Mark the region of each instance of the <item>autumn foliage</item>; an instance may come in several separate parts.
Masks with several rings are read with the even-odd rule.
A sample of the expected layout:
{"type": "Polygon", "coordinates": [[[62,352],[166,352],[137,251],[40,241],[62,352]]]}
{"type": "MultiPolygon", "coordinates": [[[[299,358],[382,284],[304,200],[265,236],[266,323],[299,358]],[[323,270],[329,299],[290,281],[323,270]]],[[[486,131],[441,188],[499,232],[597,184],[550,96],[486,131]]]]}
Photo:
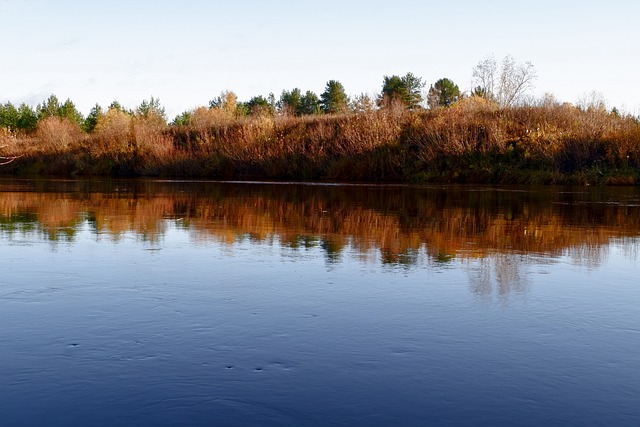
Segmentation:
{"type": "Polygon", "coordinates": [[[77,124],[66,118],[52,117],[39,121],[35,132],[27,134],[4,132],[0,134],[3,156],[22,155],[19,160],[3,168],[3,172],[16,174],[211,177],[215,178],[380,181],[486,182],[499,183],[589,183],[632,184],[637,182],[640,170],[640,125],[636,118],[612,113],[600,108],[581,108],[568,104],[541,102],[537,105],[502,108],[482,98],[470,96],[448,108],[407,110],[392,107],[336,114],[300,116],[266,114],[238,115],[224,109],[203,107],[193,110],[182,124],[167,125],[161,117],[110,109],[99,117],[93,132],[85,133],[77,124]]]}

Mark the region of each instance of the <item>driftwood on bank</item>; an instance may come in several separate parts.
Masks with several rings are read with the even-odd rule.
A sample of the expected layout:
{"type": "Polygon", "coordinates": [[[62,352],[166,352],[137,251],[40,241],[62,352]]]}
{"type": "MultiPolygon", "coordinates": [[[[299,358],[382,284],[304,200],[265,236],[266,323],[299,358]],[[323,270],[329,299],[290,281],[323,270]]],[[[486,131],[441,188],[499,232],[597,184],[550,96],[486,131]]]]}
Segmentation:
{"type": "MultiPolygon", "coordinates": [[[[17,156],[0,156],[0,166],[8,164],[21,157],[23,156],[19,155],[17,156]]],[[[7,145],[3,145],[5,146],[0,146],[0,149],[2,149],[7,147],[7,145]]]]}

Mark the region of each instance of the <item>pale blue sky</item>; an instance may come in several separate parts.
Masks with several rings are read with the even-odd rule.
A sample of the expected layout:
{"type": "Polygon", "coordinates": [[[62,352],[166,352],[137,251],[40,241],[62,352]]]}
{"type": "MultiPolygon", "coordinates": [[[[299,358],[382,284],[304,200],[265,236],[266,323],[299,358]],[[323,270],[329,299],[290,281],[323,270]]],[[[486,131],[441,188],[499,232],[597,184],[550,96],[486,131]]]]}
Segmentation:
{"type": "Polygon", "coordinates": [[[470,90],[473,65],[491,53],[498,59],[509,53],[519,62],[531,61],[537,70],[536,96],[549,91],[562,101],[576,102],[593,91],[601,92],[610,105],[640,114],[640,0],[588,1],[569,0],[509,1],[505,0],[393,1],[367,0],[282,1],[118,0],[95,2],[69,0],[0,0],[0,101],[24,102],[34,105],[54,93],[61,99],[71,98],[85,114],[97,102],[105,106],[116,100],[131,108],[153,95],[160,99],[170,115],[204,104],[224,90],[234,90],[241,100],[297,87],[321,93],[328,79],[338,79],[350,94],[379,92],[384,75],[414,73],[429,84],[444,76],[452,79],[464,90],[470,90]]]}

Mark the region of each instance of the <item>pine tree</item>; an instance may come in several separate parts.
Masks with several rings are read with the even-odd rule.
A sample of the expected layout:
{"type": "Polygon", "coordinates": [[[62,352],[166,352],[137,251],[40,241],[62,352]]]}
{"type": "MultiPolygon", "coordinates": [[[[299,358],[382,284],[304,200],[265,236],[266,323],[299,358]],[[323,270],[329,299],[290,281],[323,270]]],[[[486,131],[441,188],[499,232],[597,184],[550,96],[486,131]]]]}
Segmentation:
{"type": "Polygon", "coordinates": [[[343,85],[339,81],[331,80],[327,82],[325,90],[321,95],[320,102],[321,107],[325,113],[338,113],[348,111],[349,99],[347,96],[343,85]]]}

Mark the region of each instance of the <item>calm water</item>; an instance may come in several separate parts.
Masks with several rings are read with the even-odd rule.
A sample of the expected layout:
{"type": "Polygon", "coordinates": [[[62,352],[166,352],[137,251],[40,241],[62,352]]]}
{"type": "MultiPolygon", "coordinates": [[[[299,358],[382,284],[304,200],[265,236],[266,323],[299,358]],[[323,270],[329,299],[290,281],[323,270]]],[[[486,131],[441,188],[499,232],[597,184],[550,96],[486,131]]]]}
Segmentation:
{"type": "Polygon", "coordinates": [[[10,426],[328,425],[534,425],[640,425],[640,189],[345,186],[127,181],[0,181],[0,424],[10,426]]]}

